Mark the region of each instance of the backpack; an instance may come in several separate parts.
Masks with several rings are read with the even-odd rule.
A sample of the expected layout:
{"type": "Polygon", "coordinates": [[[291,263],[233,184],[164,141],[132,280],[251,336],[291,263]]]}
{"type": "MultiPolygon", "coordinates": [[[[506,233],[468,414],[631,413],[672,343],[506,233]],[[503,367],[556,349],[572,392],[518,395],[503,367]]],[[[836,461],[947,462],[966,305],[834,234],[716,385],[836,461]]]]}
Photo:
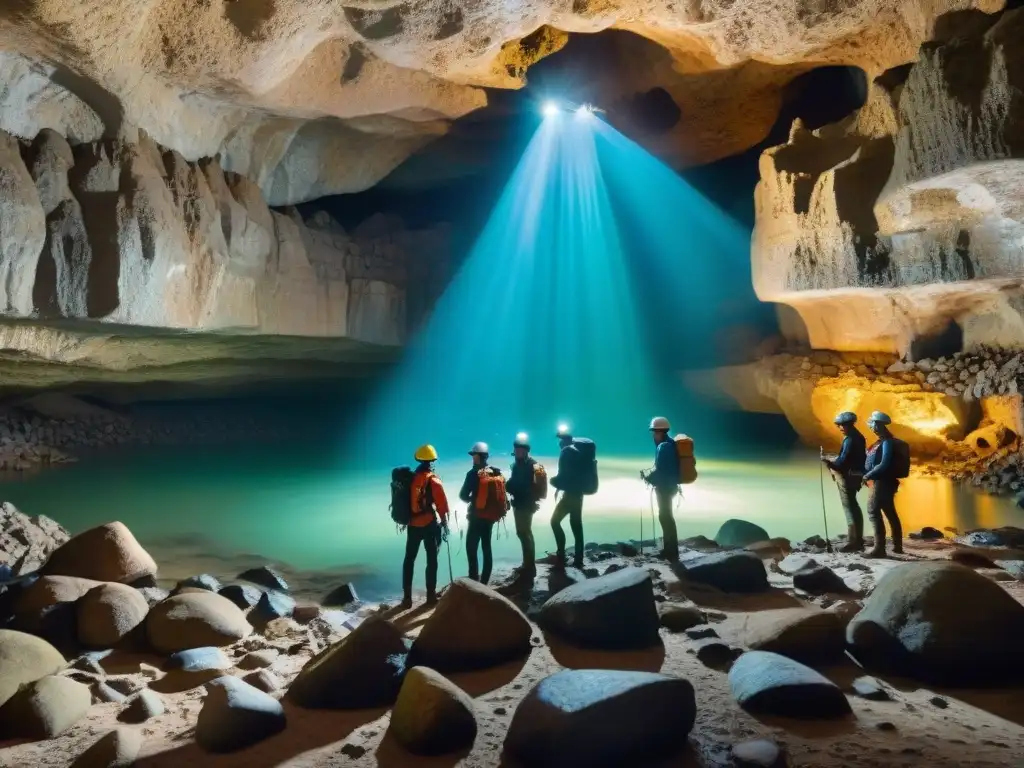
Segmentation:
{"type": "Polygon", "coordinates": [[[414,473],[408,466],[393,468],[391,475],[391,498],[390,511],[392,520],[399,526],[409,526],[413,514],[412,503],[412,485],[414,473]]]}
{"type": "Polygon", "coordinates": [[[505,515],[509,507],[506,491],[505,479],[497,468],[487,467],[478,472],[479,484],[474,505],[475,510],[481,519],[495,521],[501,520],[505,515]]]}
{"type": "Polygon", "coordinates": [[[678,483],[683,485],[695,483],[698,476],[696,468],[696,462],[694,454],[694,444],[693,439],[684,434],[677,434],[674,439],[675,446],[678,460],[679,476],[678,483]]]}
{"type": "Polygon", "coordinates": [[[910,447],[906,442],[892,436],[892,457],[891,462],[892,472],[892,476],[898,479],[903,479],[909,477],[911,460],[910,457],[910,447]]]}
{"type": "Polygon", "coordinates": [[[538,502],[547,498],[548,492],[548,478],[546,470],[541,464],[535,463],[533,466],[531,493],[532,501],[538,502]]]}
{"type": "Polygon", "coordinates": [[[592,440],[585,438],[573,438],[572,446],[578,454],[579,464],[578,469],[582,495],[593,495],[597,493],[599,484],[596,454],[596,445],[592,440]]]}

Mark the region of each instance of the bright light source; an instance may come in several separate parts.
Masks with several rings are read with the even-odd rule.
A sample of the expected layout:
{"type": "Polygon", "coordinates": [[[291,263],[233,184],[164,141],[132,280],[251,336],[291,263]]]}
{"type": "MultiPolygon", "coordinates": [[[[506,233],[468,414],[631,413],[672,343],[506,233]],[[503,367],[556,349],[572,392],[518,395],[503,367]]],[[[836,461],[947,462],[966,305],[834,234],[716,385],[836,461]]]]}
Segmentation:
{"type": "Polygon", "coordinates": [[[579,106],[576,110],[576,115],[583,117],[589,117],[593,115],[593,111],[592,106],[585,104],[579,106]]]}
{"type": "Polygon", "coordinates": [[[524,441],[524,442],[528,440],[528,435],[524,432],[520,432],[516,434],[516,439],[520,441],[524,441]]]}
{"type": "Polygon", "coordinates": [[[555,115],[559,112],[559,108],[557,104],[552,101],[548,101],[543,104],[542,109],[542,114],[549,117],[555,115]]]}
{"type": "Polygon", "coordinates": [[[558,435],[564,435],[569,434],[570,430],[568,425],[563,423],[564,424],[559,424],[557,431],[558,435]]]}

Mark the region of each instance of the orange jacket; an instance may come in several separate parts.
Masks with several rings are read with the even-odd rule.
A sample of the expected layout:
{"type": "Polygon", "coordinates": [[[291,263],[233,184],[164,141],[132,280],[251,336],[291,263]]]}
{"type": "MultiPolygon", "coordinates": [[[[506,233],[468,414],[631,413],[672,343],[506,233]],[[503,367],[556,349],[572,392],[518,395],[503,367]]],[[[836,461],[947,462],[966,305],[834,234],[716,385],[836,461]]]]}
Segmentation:
{"type": "Polygon", "coordinates": [[[446,524],[449,508],[443,485],[437,476],[431,472],[416,471],[411,487],[411,504],[413,511],[409,526],[416,527],[424,527],[430,525],[435,520],[435,510],[442,524],[446,524]]]}

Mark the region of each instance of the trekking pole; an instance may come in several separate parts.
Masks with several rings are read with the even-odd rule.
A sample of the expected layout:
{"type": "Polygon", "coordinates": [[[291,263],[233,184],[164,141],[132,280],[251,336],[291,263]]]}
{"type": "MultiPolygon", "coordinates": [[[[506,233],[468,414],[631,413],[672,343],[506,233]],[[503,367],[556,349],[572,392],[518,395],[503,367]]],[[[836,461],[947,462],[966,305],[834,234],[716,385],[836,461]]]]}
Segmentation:
{"type": "MultiPolygon", "coordinates": [[[[821,499],[825,532],[826,548],[827,552],[832,554],[833,550],[828,532],[826,507],[824,489],[824,463],[819,460],[819,474],[821,494],[821,499]]],[[[823,452],[823,449],[819,449],[823,452]]]]}
{"type": "MultiPolygon", "coordinates": [[[[639,506],[640,527],[639,542],[639,549],[640,555],[643,555],[644,546],[643,529],[643,515],[642,502],[639,506]]],[[[644,477],[642,469],[640,474],[642,481],[644,477]]]]}
{"type": "Polygon", "coordinates": [[[450,544],[446,537],[445,543],[448,557],[449,579],[449,586],[451,586],[454,580],[453,575],[452,562],[451,557],[450,544]]]}

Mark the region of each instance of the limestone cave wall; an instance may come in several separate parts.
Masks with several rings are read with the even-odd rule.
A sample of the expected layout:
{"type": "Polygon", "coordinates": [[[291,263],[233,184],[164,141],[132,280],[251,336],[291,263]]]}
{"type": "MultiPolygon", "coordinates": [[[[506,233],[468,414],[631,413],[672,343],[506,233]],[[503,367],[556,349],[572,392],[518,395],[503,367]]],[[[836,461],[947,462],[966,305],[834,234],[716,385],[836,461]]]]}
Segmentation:
{"type": "Polygon", "coordinates": [[[30,142],[0,131],[0,312],[4,317],[53,321],[93,321],[149,328],[352,339],[382,345],[400,345],[442,288],[447,262],[448,234],[446,226],[410,232],[397,219],[374,215],[348,233],[323,211],[304,221],[296,209],[270,209],[256,180],[223,170],[216,158],[189,162],[178,153],[160,146],[142,131],[130,131],[121,138],[71,144],[57,132],[45,128],[30,142]]]}
{"type": "Polygon", "coordinates": [[[990,345],[1015,348],[1024,345],[1024,50],[1024,8],[993,16],[976,13],[955,14],[946,26],[936,26],[936,40],[923,46],[915,63],[886,71],[872,82],[866,106],[840,123],[811,132],[795,122],[787,143],[764,152],[760,162],[761,179],[756,191],[756,225],[752,247],[752,269],[758,297],[793,308],[802,321],[804,339],[815,349],[889,352],[913,358],[928,355],[938,339],[948,352],[990,345]]]}

